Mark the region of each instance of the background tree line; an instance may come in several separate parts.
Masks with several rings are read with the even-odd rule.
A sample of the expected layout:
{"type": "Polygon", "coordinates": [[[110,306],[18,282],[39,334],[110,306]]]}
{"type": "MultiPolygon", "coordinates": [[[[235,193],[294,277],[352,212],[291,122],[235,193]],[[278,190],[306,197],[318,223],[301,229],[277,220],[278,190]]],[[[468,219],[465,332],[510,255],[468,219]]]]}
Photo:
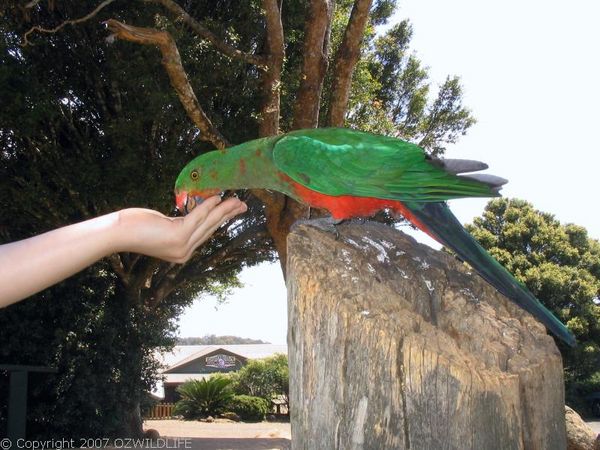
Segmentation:
{"type": "Polygon", "coordinates": [[[217,336],[213,334],[211,335],[206,335],[202,337],[181,337],[177,338],[176,343],[178,345],[226,345],[249,344],[269,344],[269,343],[258,339],[244,338],[236,336],[217,336]]]}
{"type": "Polygon", "coordinates": [[[566,403],[581,412],[588,413],[591,405],[586,398],[591,392],[600,391],[600,242],[589,237],[585,228],[574,224],[561,224],[552,214],[536,210],[533,205],[523,200],[502,198],[489,201],[481,217],[475,219],[473,224],[467,227],[480,243],[520,281],[574,333],[578,345],[574,348],[566,346],[562,341],[555,339],[563,357],[566,403]]]}

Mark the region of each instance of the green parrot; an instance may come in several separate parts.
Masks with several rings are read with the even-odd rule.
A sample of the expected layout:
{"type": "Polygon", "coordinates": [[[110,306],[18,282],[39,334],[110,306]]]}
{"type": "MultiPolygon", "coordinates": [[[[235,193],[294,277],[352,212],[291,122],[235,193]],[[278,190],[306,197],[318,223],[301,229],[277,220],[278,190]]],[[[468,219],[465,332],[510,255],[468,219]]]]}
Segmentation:
{"type": "Polygon", "coordinates": [[[454,251],[459,258],[468,263],[488,282],[504,295],[540,320],[549,330],[571,346],[575,346],[575,338],[566,327],[476,241],[463,227],[445,203],[450,199],[469,197],[495,197],[506,180],[492,175],[470,173],[487,169],[487,165],[477,161],[453,159],[438,159],[430,157],[418,146],[399,139],[342,128],[323,128],[292,131],[286,134],[253,140],[227,149],[205,153],[188,163],[178,176],[175,187],[176,202],[179,210],[186,213],[206,198],[226,190],[251,189],[266,189],[280,192],[312,207],[328,210],[335,221],[361,217],[369,217],[386,208],[400,214],[438,242],[454,251]]]}

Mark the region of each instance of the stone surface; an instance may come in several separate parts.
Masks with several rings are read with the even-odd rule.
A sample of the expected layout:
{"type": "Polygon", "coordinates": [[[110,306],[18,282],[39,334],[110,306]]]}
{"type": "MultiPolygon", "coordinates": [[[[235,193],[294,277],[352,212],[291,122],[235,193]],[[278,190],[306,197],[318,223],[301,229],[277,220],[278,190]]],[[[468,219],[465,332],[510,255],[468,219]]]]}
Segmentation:
{"type": "Polygon", "coordinates": [[[553,340],[536,320],[502,296],[478,276],[450,255],[416,243],[413,239],[387,226],[367,223],[338,226],[340,237],[308,226],[298,226],[288,237],[288,286],[290,381],[290,396],[293,449],[564,449],[566,445],[562,365],[560,355],[553,340]]]}
{"type": "Polygon", "coordinates": [[[594,432],[571,407],[565,406],[566,429],[567,435],[567,450],[600,450],[600,439],[594,432]]]}
{"type": "Polygon", "coordinates": [[[237,422],[238,422],[241,420],[239,416],[236,413],[232,412],[225,412],[220,415],[220,417],[231,420],[237,422]]]}

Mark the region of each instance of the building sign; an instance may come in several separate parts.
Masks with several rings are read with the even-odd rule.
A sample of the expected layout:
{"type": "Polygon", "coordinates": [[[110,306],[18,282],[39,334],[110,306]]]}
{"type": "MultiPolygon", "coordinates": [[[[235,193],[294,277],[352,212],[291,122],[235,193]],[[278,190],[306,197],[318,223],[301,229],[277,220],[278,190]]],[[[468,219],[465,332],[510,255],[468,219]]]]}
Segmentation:
{"type": "Polygon", "coordinates": [[[235,367],[236,365],[236,358],[233,356],[222,354],[215,355],[206,357],[206,367],[224,368],[235,367]]]}

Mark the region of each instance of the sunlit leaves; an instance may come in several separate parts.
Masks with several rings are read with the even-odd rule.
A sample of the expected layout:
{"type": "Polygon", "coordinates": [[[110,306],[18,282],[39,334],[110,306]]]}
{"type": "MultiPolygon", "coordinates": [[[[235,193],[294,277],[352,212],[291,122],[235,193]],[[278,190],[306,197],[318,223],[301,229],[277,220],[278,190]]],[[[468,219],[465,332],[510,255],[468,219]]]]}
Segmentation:
{"type": "Polygon", "coordinates": [[[600,307],[596,300],[600,294],[600,243],[588,236],[585,228],[572,224],[563,225],[551,214],[538,211],[530,204],[522,200],[496,199],[489,202],[482,216],[475,219],[468,229],[485,248],[523,282],[574,333],[578,341],[577,348],[566,347],[558,343],[564,359],[568,398],[577,403],[586,390],[600,389],[600,383],[594,382],[600,378],[600,307]]]}
{"type": "Polygon", "coordinates": [[[407,19],[391,27],[384,35],[366,34],[363,57],[359,62],[354,73],[347,120],[349,126],[376,133],[396,136],[417,143],[434,155],[442,154],[448,144],[455,143],[476,121],[462,102],[463,94],[459,78],[449,76],[440,87],[432,86],[428,69],[410,49],[410,42],[413,35],[413,28],[407,19]]]}

